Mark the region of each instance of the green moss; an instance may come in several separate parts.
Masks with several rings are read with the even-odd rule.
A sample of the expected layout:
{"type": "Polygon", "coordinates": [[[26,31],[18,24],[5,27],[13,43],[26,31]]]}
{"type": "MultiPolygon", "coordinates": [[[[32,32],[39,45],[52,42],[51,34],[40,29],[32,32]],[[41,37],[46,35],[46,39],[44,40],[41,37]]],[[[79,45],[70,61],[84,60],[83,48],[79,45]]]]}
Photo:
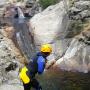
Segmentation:
{"type": "Polygon", "coordinates": [[[48,6],[56,4],[58,1],[59,0],[39,0],[39,2],[43,9],[47,8],[48,6]]]}

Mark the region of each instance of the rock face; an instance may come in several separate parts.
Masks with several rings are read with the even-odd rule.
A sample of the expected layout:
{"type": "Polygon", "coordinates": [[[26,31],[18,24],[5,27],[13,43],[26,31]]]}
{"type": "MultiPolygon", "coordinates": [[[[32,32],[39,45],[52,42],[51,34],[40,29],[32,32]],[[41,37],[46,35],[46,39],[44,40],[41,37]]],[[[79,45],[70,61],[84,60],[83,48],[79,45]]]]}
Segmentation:
{"type": "Polygon", "coordinates": [[[57,61],[55,65],[61,68],[62,69],[64,69],[70,71],[71,70],[78,71],[86,73],[89,71],[90,71],[90,27],[89,27],[78,36],[73,39],[71,43],[64,56],[57,61]]]}
{"type": "Polygon", "coordinates": [[[47,9],[40,13],[35,15],[30,21],[31,27],[32,27],[32,31],[31,31],[34,36],[34,39],[36,47],[39,48],[40,45],[44,43],[48,43],[52,44],[53,48],[53,55],[50,57],[54,57],[51,59],[55,59],[59,54],[61,56],[66,49],[67,47],[68,42],[65,38],[63,41],[63,39],[65,35],[66,30],[68,23],[68,18],[66,14],[64,6],[62,0],[61,2],[55,5],[48,7],[47,9]]]}
{"type": "Polygon", "coordinates": [[[80,19],[79,20],[81,19],[90,18],[90,1],[88,0],[82,1],[84,0],[78,0],[80,1],[76,1],[73,6],[73,7],[70,8],[70,17],[73,19],[78,19],[76,20],[80,19]]]}
{"type": "Polygon", "coordinates": [[[5,84],[6,85],[2,85],[0,88],[0,90],[23,90],[23,87],[18,85],[17,86],[13,85],[9,85],[5,84]]]}
{"type": "MultiPolygon", "coordinates": [[[[72,6],[69,10],[69,16],[71,21],[72,21],[71,23],[72,25],[72,22],[76,22],[76,24],[73,24],[70,30],[70,28],[69,27],[69,31],[71,30],[71,32],[75,32],[73,33],[68,32],[70,33],[68,33],[69,37],[71,35],[73,35],[74,39],[71,42],[69,47],[66,51],[64,56],[57,61],[55,65],[61,68],[62,69],[70,71],[70,70],[74,71],[78,71],[86,73],[89,71],[90,71],[90,48],[89,50],[90,46],[90,27],[89,23],[90,25],[89,19],[90,21],[90,1],[88,0],[76,0],[72,6]],[[82,31],[80,35],[76,36],[73,34],[76,32],[78,32],[80,30],[82,31]],[[81,26],[77,28],[76,28],[79,24],[81,26]],[[88,27],[87,29],[84,27],[88,27]],[[86,29],[83,29],[84,28],[86,29]]],[[[81,32],[78,33],[79,34],[81,32]]]]}
{"type": "MultiPolygon", "coordinates": [[[[10,35],[12,30],[9,28],[8,27],[5,33],[4,29],[0,29],[0,90],[6,90],[6,88],[4,88],[5,86],[3,88],[3,84],[5,84],[7,86],[8,90],[12,90],[11,89],[13,86],[13,90],[17,90],[20,88],[16,86],[16,87],[12,85],[10,87],[10,84],[17,84],[19,87],[21,83],[18,76],[19,72],[19,68],[22,66],[19,61],[22,60],[21,62],[25,59],[21,56],[20,52],[15,46],[11,39],[8,39],[8,35],[10,35]]],[[[19,89],[22,90],[23,90],[23,88],[19,89]]],[[[12,33],[11,37],[13,35],[12,33]]]]}

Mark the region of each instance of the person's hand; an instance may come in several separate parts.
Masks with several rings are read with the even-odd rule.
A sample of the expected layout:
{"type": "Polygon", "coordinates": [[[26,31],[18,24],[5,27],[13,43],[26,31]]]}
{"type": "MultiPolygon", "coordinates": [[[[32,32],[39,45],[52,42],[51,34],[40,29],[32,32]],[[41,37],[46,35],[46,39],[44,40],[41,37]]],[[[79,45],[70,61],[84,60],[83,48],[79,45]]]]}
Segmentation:
{"type": "Polygon", "coordinates": [[[49,61],[48,61],[45,68],[46,70],[49,69],[55,64],[56,60],[51,60],[49,61]]]}

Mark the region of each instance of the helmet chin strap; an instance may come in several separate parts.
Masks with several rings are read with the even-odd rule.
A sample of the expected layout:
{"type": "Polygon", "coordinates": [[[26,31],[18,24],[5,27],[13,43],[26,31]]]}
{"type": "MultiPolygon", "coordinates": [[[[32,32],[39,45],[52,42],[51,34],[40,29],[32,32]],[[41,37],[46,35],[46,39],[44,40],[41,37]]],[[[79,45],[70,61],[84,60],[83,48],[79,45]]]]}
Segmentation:
{"type": "Polygon", "coordinates": [[[46,57],[47,57],[51,54],[49,52],[40,52],[46,57]]]}

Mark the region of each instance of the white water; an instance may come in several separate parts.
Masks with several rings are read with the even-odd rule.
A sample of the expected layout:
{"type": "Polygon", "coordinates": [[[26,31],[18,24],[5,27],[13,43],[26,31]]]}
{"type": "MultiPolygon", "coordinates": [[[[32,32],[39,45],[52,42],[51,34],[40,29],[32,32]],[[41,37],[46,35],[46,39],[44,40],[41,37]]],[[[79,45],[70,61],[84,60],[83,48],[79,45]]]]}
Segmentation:
{"type": "Polygon", "coordinates": [[[19,17],[18,20],[19,18],[19,23],[23,23],[25,18],[23,13],[21,9],[18,7],[18,13],[19,17]]]}
{"type": "Polygon", "coordinates": [[[16,35],[17,42],[19,46],[20,49],[23,50],[23,45],[22,47],[23,44],[21,39],[20,32],[17,32],[16,35]]]}
{"type": "Polygon", "coordinates": [[[85,74],[86,73],[88,72],[88,68],[86,62],[85,63],[86,51],[86,46],[83,50],[82,55],[82,60],[83,64],[81,65],[83,65],[82,72],[83,70],[85,74]]]}

